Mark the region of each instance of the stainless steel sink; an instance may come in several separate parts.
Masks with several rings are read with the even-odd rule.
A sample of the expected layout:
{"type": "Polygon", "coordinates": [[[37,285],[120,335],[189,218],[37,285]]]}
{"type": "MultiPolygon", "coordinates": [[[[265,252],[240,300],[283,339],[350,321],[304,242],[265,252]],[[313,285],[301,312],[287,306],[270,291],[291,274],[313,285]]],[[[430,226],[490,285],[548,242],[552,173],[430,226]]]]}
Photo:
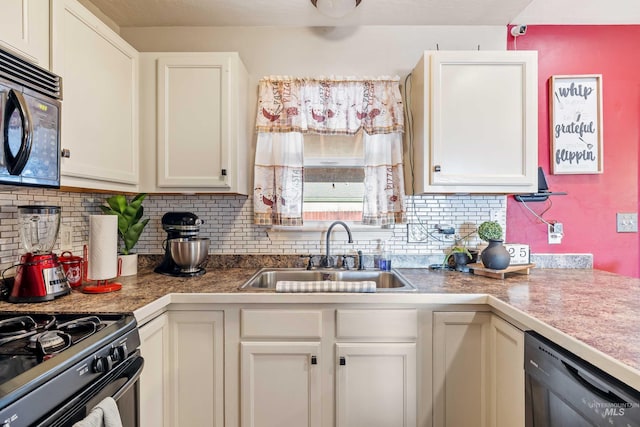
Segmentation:
{"type": "Polygon", "coordinates": [[[346,270],[324,269],[311,270],[279,268],[265,268],[260,270],[239,288],[242,289],[275,289],[277,281],[372,281],[376,283],[376,292],[399,292],[416,291],[416,288],[396,270],[387,271],[371,270],[346,270]]]}

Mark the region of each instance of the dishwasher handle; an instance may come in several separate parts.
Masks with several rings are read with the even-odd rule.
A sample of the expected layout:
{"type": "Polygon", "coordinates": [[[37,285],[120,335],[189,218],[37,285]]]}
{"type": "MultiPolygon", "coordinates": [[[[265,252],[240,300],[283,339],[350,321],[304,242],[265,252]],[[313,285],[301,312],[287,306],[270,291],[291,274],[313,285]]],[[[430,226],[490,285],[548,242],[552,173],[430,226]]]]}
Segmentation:
{"type": "Polygon", "coordinates": [[[629,403],[608,389],[604,389],[599,386],[594,384],[582,375],[580,373],[578,369],[572,366],[564,361],[561,362],[569,374],[577,381],[588,390],[609,402],[613,404],[628,405],[629,403]]]}

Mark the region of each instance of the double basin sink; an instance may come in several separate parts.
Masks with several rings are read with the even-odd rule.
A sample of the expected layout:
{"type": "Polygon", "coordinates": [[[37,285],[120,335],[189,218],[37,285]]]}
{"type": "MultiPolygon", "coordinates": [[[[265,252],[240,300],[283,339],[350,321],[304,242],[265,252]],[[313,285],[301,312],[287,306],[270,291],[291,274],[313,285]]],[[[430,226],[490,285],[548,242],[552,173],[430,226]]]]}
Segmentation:
{"type": "Polygon", "coordinates": [[[349,270],[321,269],[307,270],[303,269],[273,268],[263,268],[251,277],[247,282],[240,286],[240,289],[275,289],[277,282],[282,281],[305,282],[328,281],[358,282],[365,281],[371,281],[376,283],[376,292],[405,292],[416,291],[416,288],[396,270],[387,271],[373,270],[349,270]]]}

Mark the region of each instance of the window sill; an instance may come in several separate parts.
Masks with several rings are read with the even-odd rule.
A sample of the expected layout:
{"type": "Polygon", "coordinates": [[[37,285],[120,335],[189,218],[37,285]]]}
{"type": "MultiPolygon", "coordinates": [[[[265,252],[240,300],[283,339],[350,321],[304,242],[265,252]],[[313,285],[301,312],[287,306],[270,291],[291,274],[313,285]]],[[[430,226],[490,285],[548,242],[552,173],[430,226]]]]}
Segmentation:
{"type": "MultiPolygon", "coordinates": [[[[313,221],[299,227],[294,227],[274,226],[267,230],[268,237],[273,241],[316,241],[323,242],[326,237],[326,231],[333,221],[313,221]]],[[[393,234],[393,228],[383,228],[380,226],[373,226],[356,223],[347,223],[352,233],[354,241],[365,240],[376,240],[378,239],[387,240],[391,238],[393,234]]],[[[332,231],[332,240],[337,239],[347,239],[347,234],[343,227],[337,226],[332,231]]]]}

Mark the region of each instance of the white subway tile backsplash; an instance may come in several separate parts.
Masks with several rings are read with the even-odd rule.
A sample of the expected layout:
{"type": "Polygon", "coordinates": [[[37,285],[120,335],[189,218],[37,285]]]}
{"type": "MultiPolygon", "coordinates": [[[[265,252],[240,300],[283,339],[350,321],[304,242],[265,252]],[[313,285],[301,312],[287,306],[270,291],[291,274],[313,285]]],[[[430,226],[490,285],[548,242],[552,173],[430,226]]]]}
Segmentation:
{"type": "MultiPolygon", "coordinates": [[[[150,220],[135,249],[139,254],[161,254],[166,233],[161,228],[161,216],[168,211],[191,211],[205,221],[200,234],[211,239],[210,252],[222,254],[324,254],[324,241],[320,236],[310,240],[269,240],[266,227],[253,225],[252,197],[229,195],[149,195],[144,203],[145,214],[150,220]]],[[[425,242],[407,243],[407,225],[401,224],[392,227],[392,236],[388,242],[389,249],[397,254],[427,255],[440,254],[454,243],[452,238],[448,240],[434,232],[436,224],[446,224],[454,227],[460,236],[470,235],[465,239],[469,245],[474,246],[480,241],[473,231],[481,222],[490,219],[491,210],[506,210],[506,196],[477,195],[423,195],[406,197],[408,223],[421,223],[431,235],[425,242]]],[[[69,192],[45,189],[22,189],[20,190],[0,191],[0,269],[5,269],[17,261],[22,250],[17,229],[17,206],[24,204],[48,204],[62,206],[62,223],[72,227],[73,253],[80,255],[84,244],[88,241],[88,223],[89,215],[101,213],[99,206],[110,195],[106,194],[69,192]]],[[[334,253],[350,253],[360,249],[366,254],[374,253],[379,243],[377,239],[359,238],[357,230],[354,234],[355,244],[351,245],[337,241],[333,243],[334,253]]]]}

